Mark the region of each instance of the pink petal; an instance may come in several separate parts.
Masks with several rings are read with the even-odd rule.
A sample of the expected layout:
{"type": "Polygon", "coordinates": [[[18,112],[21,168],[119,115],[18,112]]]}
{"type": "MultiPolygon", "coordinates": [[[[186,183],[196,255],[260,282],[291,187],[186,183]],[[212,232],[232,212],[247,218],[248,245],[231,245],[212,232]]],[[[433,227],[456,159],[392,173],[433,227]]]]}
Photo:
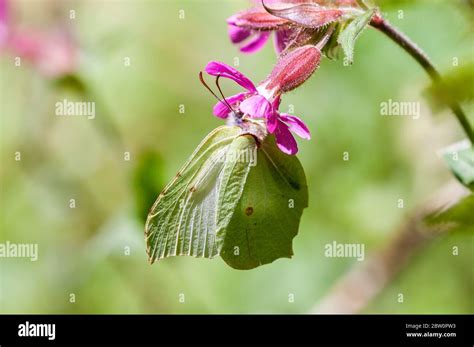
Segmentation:
{"type": "Polygon", "coordinates": [[[271,105],[266,98],[260,95],[255,95],[246,99],[241,103],[239,108],[243,113],[248,115],[254,118],[267,118],[272,109],[271,105]]]}
{"type": "Polygon", "coordinates": [[[281,101],[281,99],[279,95],[273,100],[272,105],[272,112],[268,113],[266,123],[268,132],[270,133],[274,133],[278,124],[278,111],[281,101]]]}
{"type": "Polygon", "coordinates": [[[235,26],[236,25],[230,24],[228,26],[228,33],[232,43],[239,43],[243,41],[251,35],[251,30],[235,26]]]}
{"type": "MultiPolygon", "coordinates": [[[[225,119],[229,114],[232,110],[231,111],[227,105],[224,102],[220,101],[214,106],[213,110],[213,114],[220,118],[225,119]]],[[[230,105],[230,106],[234,107],[237,102],[244,100],[246,93],[240,93],[229,97],[225,99],[230,105]]]]}
{"type": "Polygon", "coordinates": [[[211,61],[206,65],[205,70],[208,74],[215,76],[220,76],[231,79],[246,89],[252,92],[256,92],[255,86],[250,79],[249,79],[244,75],[237,70],[228,65],[221,62],[211,61]]]}
{"type": "Polygon", "coordinates": [[[278,125],[278,116],[276,112],[270,112],[267,116],[266,123],[267,129],[269,133],[275,133],[275,131],[278,125]]]}
{"type": "Polygon", "coordinates": [[[291,41],[291,40],[294,36],[294,31],[290,29],[281,29],[283,30],[279,30],[275,31],[275,37],[274,42],[275,50],[278,54],[282,52],[287,46],[291,41]]]}
{"type": "Polygon", "coordinates": [[[226,20],[227,24],[232,25],[236,26],[235,25],[237,24],[235,24],[239,14],[236,14],[230,17],[226,20]]]}
{"type": "Polygon", "coordinates": [[[268,40],[271,32],[267,31],[265,31],[256,35],[254,39],[250,40],[251,41],[240,48],[240,51],[246,53],[253,53],[261,49],[265,44],[268,40]]]}
{"type": "Polygon", "coordinates": [[[280,95],[277,95],[273,101],[272,104],[273,109],[276,111],[278,111],[281,101],[281,99],[280,95]]]}
{"type": "Polygon", "coordinates": [[[299,118],[298,117],[287,114],[280,114],[280,119],[285,122],[288,126],[289,130],[290,130],[296,134],[304,139],[308,139],[308,141],[311,137],[309,129],[307,127],[303,121],[299,118]]]}
{"type": "Polygon", "coordinates": [[[279,122],[278,126],[275,133],[276,141],[277,145],[282,152],[291,155],[295,155],[298,151],[298,147],[296,142],[293,136],[286,125],[285,123],[279,122]]]}

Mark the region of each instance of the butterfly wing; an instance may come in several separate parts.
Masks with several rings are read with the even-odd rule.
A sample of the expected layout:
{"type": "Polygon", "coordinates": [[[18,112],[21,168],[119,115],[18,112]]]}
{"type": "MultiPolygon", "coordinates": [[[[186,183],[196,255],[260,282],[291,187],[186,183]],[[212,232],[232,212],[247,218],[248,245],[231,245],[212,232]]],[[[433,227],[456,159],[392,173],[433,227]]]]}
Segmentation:
{"type": "Polygon", "coordinates": [[[150,211],[145,228],[145,235],[149,260],[152,263],[157,260],[171,256],[184,255],[211,258],[219,254],[222,243],[219,231],[225,229],[240,198],[252,161],[241,160],[238,154],[256,149],[256,143],[253,137],[249,135],[241,135],[241,130],[237,127],[223,126],[216,129],[205,138],[173,180],[165,188],[156,201],[150,211]]]}
{"type": "Polygon", "coordinates": [[[251,269],[283,257],[289,258],[293,255],[292,242],[298,231],[301,216],[304,208],[308,207],[308,191],[304,171],[297,157],[284,154],[277,147],[273,136],[268,136],[258,150],[257,165],[253,167],[248,175],[244,190],[230,222],[226,228],[224,244],[221,250],[221,256],[227,264],[234,268],[241,269],[251,269]]]}

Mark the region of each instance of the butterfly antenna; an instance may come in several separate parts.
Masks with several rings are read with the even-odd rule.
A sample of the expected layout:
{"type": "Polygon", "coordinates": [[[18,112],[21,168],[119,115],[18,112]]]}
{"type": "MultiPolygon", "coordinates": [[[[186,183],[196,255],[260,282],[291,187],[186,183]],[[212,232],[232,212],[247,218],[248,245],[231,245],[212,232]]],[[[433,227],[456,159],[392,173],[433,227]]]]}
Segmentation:
{"type": "Polygon", "coordinates": [[[199,79],[201,83],[216,99],[220,102],[224,103],[232,112],[234,111],[230,106],[225,99],[225,97],[222,101],[213,91],[207,84],[204,80],[202,71],[200,71],[199,74],[199,79]]]}
{"type": "Polygon", "coordinates": [[[228,102],[225,97],[223,93],[219,83],[219,78],[220,80],[221,75],[218,75],[215,82],[217,87],[219,91],[221,96],[222,96],[222,100],[229,109],[231,111],[234,113],[235,116],[236,112],[228,102]]]}

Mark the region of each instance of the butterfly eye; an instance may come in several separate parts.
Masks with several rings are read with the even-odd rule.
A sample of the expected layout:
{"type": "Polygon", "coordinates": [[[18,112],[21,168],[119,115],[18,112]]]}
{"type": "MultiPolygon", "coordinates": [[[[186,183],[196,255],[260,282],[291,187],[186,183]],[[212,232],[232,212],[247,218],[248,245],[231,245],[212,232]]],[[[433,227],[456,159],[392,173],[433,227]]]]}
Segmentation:
{"type": "Polygon", "coordinates": [[[237,109],[239,110],[234,110],[234,113],[235,117],[240,119],[241,118],[245,115],[244,114],[241,110],[237,109]]]}

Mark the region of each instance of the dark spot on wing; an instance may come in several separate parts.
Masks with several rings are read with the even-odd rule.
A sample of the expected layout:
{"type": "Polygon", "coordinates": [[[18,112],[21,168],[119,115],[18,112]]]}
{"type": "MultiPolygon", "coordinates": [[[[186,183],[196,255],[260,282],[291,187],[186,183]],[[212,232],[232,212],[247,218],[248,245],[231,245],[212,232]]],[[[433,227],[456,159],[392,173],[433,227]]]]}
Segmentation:
{"type": "Polygon", "coordinates": [[[296,190],[300,190],[300,184],[297,182],[292,180],[288,180],[288,181],[292,188],[294,188],[296,190]]]}
{"type": "Polygon", "coordinates": [[[250,206],[245,209],[245,213],[248,217],[249,216],[254,213],[253,207],[250,206]]]}
{"type": "Polygon", "coordinates": [[[195,191],[196,193],[196,189],[193,185],[190,189],[190,192],[194,193],[195,191]]]}

